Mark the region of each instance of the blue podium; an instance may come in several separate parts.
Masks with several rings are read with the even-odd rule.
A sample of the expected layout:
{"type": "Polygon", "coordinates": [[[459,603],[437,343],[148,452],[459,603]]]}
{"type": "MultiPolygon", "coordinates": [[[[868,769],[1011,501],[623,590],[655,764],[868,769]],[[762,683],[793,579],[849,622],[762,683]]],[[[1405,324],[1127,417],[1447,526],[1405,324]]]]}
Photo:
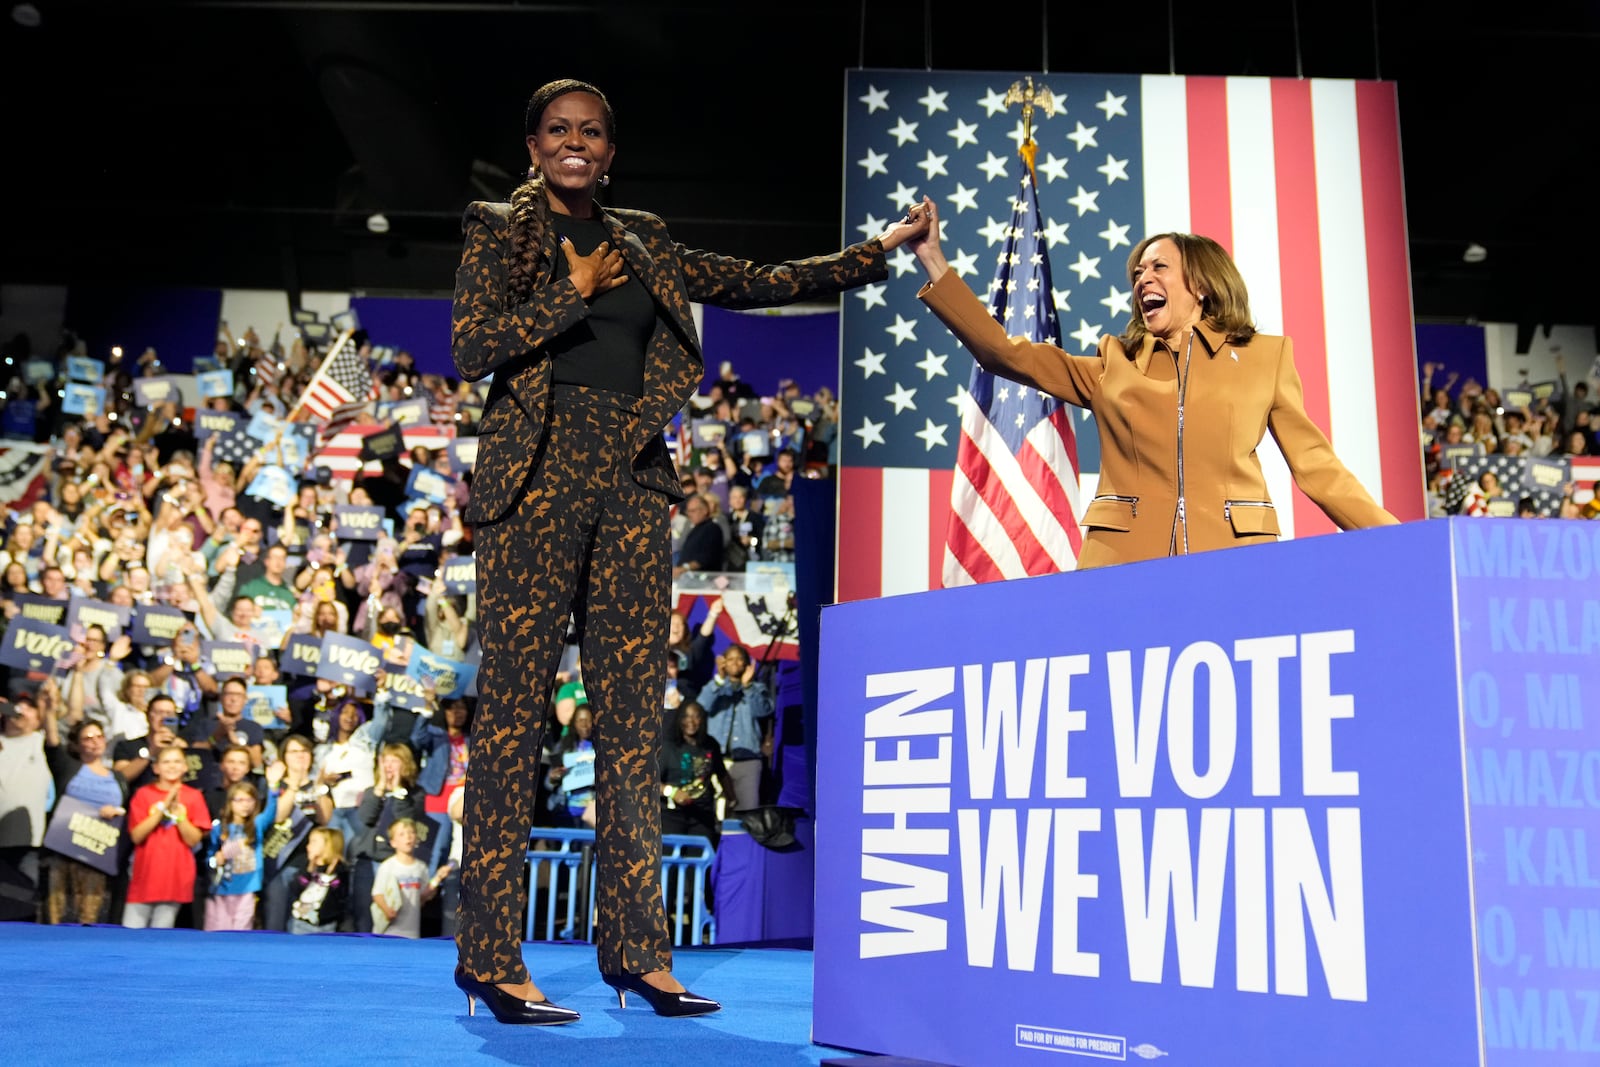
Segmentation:
{"type": "Polygon", "coordinates": [[[814,1039],[825,1045],[958,1065],[1152,1061],[1187,1065],[1600,1064],[1600,523],[1455,518],[1085,572],[839,605],[822,612],[818,753],[814,1039]]]}

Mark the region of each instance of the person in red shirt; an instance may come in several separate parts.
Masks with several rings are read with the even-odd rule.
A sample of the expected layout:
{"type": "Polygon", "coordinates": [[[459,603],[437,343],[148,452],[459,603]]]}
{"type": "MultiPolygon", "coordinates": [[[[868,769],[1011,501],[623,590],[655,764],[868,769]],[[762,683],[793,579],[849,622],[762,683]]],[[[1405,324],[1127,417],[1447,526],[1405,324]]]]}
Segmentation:
{"type": "Polygon", "coordinates": [[[181,905],[192,902],[197,868],[194,849],[209,831],[212,820],[202,792],[182,782],[189,768],[183,747],[164,747],[155,758],[156,780],[140,788],[129,801],[128,827],[135,848],[122,921],[126,928],[173,928],[181,905]]]}

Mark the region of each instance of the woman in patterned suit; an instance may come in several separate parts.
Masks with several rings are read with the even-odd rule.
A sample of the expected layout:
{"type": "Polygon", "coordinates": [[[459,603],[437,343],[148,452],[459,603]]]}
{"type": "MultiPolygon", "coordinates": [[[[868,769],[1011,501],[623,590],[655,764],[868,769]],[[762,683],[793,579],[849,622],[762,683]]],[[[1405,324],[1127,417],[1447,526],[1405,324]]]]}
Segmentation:
{"type": "Polygon", "coordinates": [[[725,307],[767,306],[835,293],[888,276],[884,253],[927,227],[921,213],[892,225],[882,236],[827,257],[764,266],[678,246],[658,216],[596,204],[615,155],[615,120],[606,98],[590,84],[567,80],[537,89],[525,113],[531,168],[509,204],[473,203],[466,212],[452,323],[454,363],[464,380],[494,376],[480,425],[478,457],[465,519],[475,525],[482,651],[479,708],[469,761],[456,984],[504,1022],[547,1024],[574,1021],[578,1013],[551,1004],[529,977],[520,955],[524,856],[532,820],[544,719],[570,614],[578,629],[586,690],[595,711],[598,882],[596,939],[600,972],[624,1005],[627,991],[643,996],[660,1015],[691,1015],[718,1010],[717,1002],[688,993],[672,976],[670,942],[659,886],[658,740],[670,582],[668,509],[683,493],[661,432],[697,389],[705,369],[689,306],[694,301],[725,307]]]}

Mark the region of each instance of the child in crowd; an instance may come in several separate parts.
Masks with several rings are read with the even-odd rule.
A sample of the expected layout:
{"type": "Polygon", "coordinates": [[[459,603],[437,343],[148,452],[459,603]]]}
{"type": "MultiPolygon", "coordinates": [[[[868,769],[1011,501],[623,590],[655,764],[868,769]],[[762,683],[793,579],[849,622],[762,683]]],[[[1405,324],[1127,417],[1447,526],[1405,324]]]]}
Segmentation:
{"type": "Polygon", "coordinates": [[[206,901],[204,930],[251,930],[254,925],[257,897],[262,885],[263,845],[266,832],[276,820],[276,796],[269,790],[264,810],[257,814],[258,797],[256,787],[250,781],[241,781],[229,787],[224,811],[210,829],[209,862],[212,873],[212,889],[206,901]]]}
{"type": "Polygon", "coordinates": [[[316,827],[309,832],[306,847],[307,866],[295,879],[297,898],[292,906],[289,932],[293,934],[335,933],[347,909],[349,893],[349,870],[343,859],[344,835],[336,828],[316,827]]]}
{"type": "Polygon", "coordinates": [[[172,928],[182,905],[193,901],[196,872],[194,851],[212,825],[203,794],[182,782],[188,768],[184,749],[168,745],[155,756],[155,780],[140,788],[129,801],[128,830],[134,849],[122,925],[131,928],[172,928]]]}
{"type": "Polygon", "coordinates": [[[412,818],[399,818],[390,825],[388,837],[394,853],[379,865],[372,895],[373,932],[416,939],[420,938],[422,905],[433,898],[450,869],[448,864],[442,865],[432,880],[428,880],[426,863],[413,855],[421,836],[421,826],[412,818]]]}

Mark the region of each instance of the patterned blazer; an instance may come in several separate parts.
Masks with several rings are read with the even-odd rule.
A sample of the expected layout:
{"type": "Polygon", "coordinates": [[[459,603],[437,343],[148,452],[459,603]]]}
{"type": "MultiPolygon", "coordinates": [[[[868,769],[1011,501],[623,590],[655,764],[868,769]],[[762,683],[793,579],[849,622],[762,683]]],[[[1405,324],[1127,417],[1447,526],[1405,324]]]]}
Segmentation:
{"type": "MultiPolygon", "coordinates": [[[[479,426],[479,444],[471,494],[463,518],[472,523],[493,522],[514,507],[533,465],[545,429],[552,363],[540,348],[589,314],[589,306],[570,282],[555,279],[556,256],[564,255],[549,221],[549,204],[539,200],[534,236],[540,255],[530,303],[511,307],[507,294],[512,242],[509,204],[473,202],[464,215],[465,248],[456,277],[452,324],[452,354],[459,375],[470,382],[495,374],[479,426]]],[[[699,388],[704,372],[703,356],[692,318],[691,301],[731,308],[771,306],[838,292],[888,277],[883,246],[875,239],[825,257],[763,265],[686,248],[673,241],[662,219],[650,213],[596,206],[597,217],[606,225],[610,247],[621,249],[630,283],[646,285],[656,304],[656,323],[646,352],[643,405],[637,439],[632,443],[634,475],[639,484],[681,500],[679,477],[661,433],[699,388]]]]}

